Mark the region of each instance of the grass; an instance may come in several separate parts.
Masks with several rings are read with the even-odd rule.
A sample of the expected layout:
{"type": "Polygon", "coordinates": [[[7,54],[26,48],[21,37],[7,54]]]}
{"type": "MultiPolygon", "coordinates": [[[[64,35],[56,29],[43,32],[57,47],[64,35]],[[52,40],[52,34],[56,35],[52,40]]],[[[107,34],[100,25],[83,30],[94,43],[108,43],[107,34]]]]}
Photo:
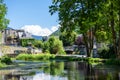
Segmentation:
{"type": "Polygon", "coordinates": [[[106,59],[96,58],[87,58],[86,61],[95,63],[100,62],[104,62],[105,60],[106,59]]]}
{"type": "Polygon", "coordinates": [[[8,66],[4,63],[1,63],[0,61],[0,68],[8,66]]]}
{"type": "Polygon", "coordinates": [[[42,54],[27,54],[23,53],[25,54],[20,54],[15,58],[18,60],[27,60],[25,61],[32,60],[48,60],[56,58],[55,57],[55,55],[53,54],[45,53],[47,54],[40,53],[42,54]]]}

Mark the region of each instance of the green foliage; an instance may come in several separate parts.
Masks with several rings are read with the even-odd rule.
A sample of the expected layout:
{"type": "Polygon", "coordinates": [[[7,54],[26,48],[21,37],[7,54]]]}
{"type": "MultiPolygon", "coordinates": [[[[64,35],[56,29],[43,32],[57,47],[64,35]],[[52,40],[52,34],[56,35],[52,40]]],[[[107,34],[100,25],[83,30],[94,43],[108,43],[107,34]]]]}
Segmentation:
{"type": "Polygon", "coordinates": [[[24,47],[28,46],[29,44],[33,44],[34,43],[34,39],[20,39],[20,45],[24,47]]]}
{"type": "Polygon", "coordinates": [[[45,54],[42,53],[40,54],[20,54],[15,58],[18,60],[48,60],[56,58],[55,57],[55,55],[47,53],[43,53],[45,54]]]}
{"type": "Polygon", "coordinates": [[[89,63],[93,63],[102,62],[104,61],[104,59],[98,58],[88,58],[85,60],[89,63]]]}
{"type": "Polygon", "coordinates": [[[99,42],[112,42],[110,43],[114,46],[114,50],[118,56],[118,53],[120,56],[120,53],[118,49],[120,48],[120,44],[116,45],[118,39],[119,41],[120,39],[120,8],[119,6],[120,0],[102,0],[104,1],[98,0],[70,0],[53,0],[53,2],[51,6],[50,7],[49,6],[51,15],[52,15],[57,12],[58,14],[60,23],[62,27],[61,28],[62,31],[68,31],[68,32],[76,30],[80,33],[83,34],[84,39],[87,51],[87,55],[89,56],[91,52],[94,38],[99,42]],[[87,34],[88,32],[92,32],[91,35],[87,34]]]}
{"type": "Polygon", "coordinates": [[[42,48],[43,54],[45,52],[49,52],[49,44],[47,40],[46,43],[45,41],[42,48]]]}
{"type": "MultiPolygon", "coordinates": [[[[70,0],[72,1],[66,0],[54,0],[52,5],[50,7],[50,13],[52,14],[56,12],[58,12],[59,20],[62,27],[61,26],[61,31],[65,31],[69,33],[71,33],[73,31],[78,30],[76,31],[80,33],[78,34],[83,34],[84,37],[83,37],[85,41],[85,46],[88,46],[86,47],[87,51],[87,56],[91,56],[90,54],[93,47],[92,48],[93,43],[92,45],[93,40],[93,36],[91,36],[92,34],[95,35],[91,32],[94,31],[95,30],[94,27],[95,27],[97,23],[98,15],[97,16],[98,12],[97,13],[99,6],[99,4],[102,2],[99,0],[100,1],[96,0],[94,2],[90,0],[84,1],[86,0],[70,0]],[[92,33],[90,35],[86,33],[90,32],[92,33]]],[[[69,36],[68,34],[67,38],[68,36],[70,37],[66,40],[70,40],[71,35],[69,36]]]]}
{"type": "Polygon", "coordinates": [[[60,40],[62,40],[64,46],[69,46],[74,44],[77,34],[73,31],[71,32],[63,31],[65,32],[62,32],[60,36],[60,40]]]}
{"type": "Polygon", "coordinates": [[[64,62],[61,62],[54,61],[50,62],[48,65],[47,63],[47,67],[43,67],[45,72],[45,73],[53,75],[53,76],[57,75],[61,76],[59,75],[63,75],[62,72],[63,74],[64,66],[64,62]]]}
{"type": "Polygon", "coordinates": [[[4,2],[4,0],[1,0],[0,3],[0,30],[2,30],[6,28],[9,23],[9,20],[5,18],[5,14],[7,13],[7,8],[4,2]]]}
{"type": "Polygon", "coordinates": [[[51,68],[50,74],[53,75],[60,75],[64,69],[64,62],[51,62],[50,66],[51,68]]]}
{"type": "Polygon", "coordinates": [[[97,32],[96,30],[96,35],[98,43],[99,42],[103,42],[107,40],[108,39],[107,35],[105,31],[102,31],[98,30],[97,32]]]}
{"type": "Polygon", "coordinates": [[[11,64],[12,62],[11,58],[8,57],[8,56],[4,56],[1,58],[1,62],[7,64],[11,64]]]}
{"type": "Polygon", "coordinates": [[[99,53],[100,58],[106,58],[104,59],[115,58],[116,56],[116,54],[115,54],[113,46],[112,46],[108,48],[106,48],[104,47],[98,50],[98,55],[99,53]]]}
{"type": "Polygon", "coordinates": [[[41,48],[43,47],[43,42],[40,40],[35,40],[33,44],[34,47],[41,48]]]}
{"type": "Polygon", "coordinates": [[[31,56],[31,54],[27,55],[29,54],[20,54],[15,58],[18,60],[24,60],[28,59],[29,56],[31,56]]]}
{"type": "Polygon", "coordinates": [[[50,37],[48,41],[49,45],[49,50],[51,54],[65,54],[63,47],[62,41],[59,40],[59,39],[52,36],[53,37],[50,37]]]}
{"type": "Polygon", "coordinates": [[[52,54],[65,54],[62,43],[63,42],[58,39],[58,38],[51,36],[48,41],[44,42],[43,49],[42,47],[44,53],[45,52],[50,52],[52,54]]]}
{"type": "Polygon", "coordinates": [[[113,73],[108,73],[107,78],[106,80],[115,80],[112,74],[113,73]]]}
{"type": "Polygon", "coordinates": [[[5,63],[1,63],[0,61],[0,68],[5,67],[6,67],[6,64],[5,63]]]}

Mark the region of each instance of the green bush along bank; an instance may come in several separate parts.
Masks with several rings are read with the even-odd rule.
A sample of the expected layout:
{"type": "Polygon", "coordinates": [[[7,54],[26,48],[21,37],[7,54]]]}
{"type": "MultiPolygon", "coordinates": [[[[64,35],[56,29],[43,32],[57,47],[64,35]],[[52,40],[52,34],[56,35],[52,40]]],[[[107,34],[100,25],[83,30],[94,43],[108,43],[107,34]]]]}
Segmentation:
{"type": "Polygon", "coordinates": [[[12,62],[11,58],[7,56],[4,56],[0,58],[0,67],[4,67],[8,65],[12,64],[12,62]]]}
{"type": "Polygon", "coordinates": [[[54,58],[56,56],[54,54],[44,53],[45,54],[42,53],[40,54],[20,54],[15,58],[18,60],[49,60],[54,58]]]}

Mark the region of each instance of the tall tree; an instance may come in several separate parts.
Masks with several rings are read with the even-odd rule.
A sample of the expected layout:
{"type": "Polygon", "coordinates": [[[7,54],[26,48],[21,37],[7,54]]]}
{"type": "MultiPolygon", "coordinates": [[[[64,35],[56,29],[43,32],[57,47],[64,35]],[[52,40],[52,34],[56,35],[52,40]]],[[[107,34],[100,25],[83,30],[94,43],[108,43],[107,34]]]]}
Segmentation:
{"type": "Polygon", "coordinates": [[[85,43],[86,48],[88,57],[91,57],[91,53],[93,48],[93,44],[94,36],[93,34],[94,26],[96,22],[97,17],[96,12],[97,7],[98,9],[98,5],[100,1],[98,0],[85,0],[87,1],[83,0],[53,0],[53,4],[54,5],[50,6],[50,10],[51,14],[56,13],[54,12],[58,11],[60,23],[63,26],[60,28],[67,29],[67,31],[76,30],[74,29],[78,28],[80,33],[84,35],[83,36],[85,43]]]}
{"type": "Polygon", "coordinates": [[[76,29],[77,28],[82,35],[83,33],[83,36],[87,52],[88,57],[92,56],[91,55],[92,50],[93,46],[93,42],[96,37],[98,41],[99,40],[103,40],[100,42],[108,40],[108,41],[112,43],[109,44],[112,44],[114,48],[114,55],[115,53],[117,58],[118,57],[120,56],[120,4],[119,6],[120,0],[53,0],[53,5],[50,6],[50,10],[51,14],[58,12],[59,18],[59,20],[62,26],[61,28],[64,30],[71,31],[76,29]],[[99,33],[99,37],[98,35],[99,33]],[[100,36],[101,34],[101,38],[100,36]]]}
{"type": "Polygon", "coordinates": [[[114,49],[114,53],[112,53],[116,55],[116,58],[119,54],[118,48],[119,44],[118,45],[119,39],[119,17],[118,19],[119,13],[119,2],[118,4],[119,0],[106,0],[104,1],[106,2],[102,3],[101,7],[101,11],[102,15],[101,13],[104,22],[106,22],[101,24],[104,26],[104,30],[109,34],[107,35],[111,38],[109,38],[114,48],[113,51],[114,49]]]}
{"type": "Polygon", "coordinates": [[[118,41],[117,44],[118,42],[117,49],[117,55],[119,59],[120,57],[120,4],[119,6],[120,0],[116,0],[115,5],[116,3],[117,12],[118,16],[117,20],[118,28],[117,26],[118,30],[118,39],[117,37],[118,41]]]}
{"type": "Polygon", "coordinates": [[[5,18],[6,12],[7,14],[7,8],[4,2],[4,0],[0,0],[0,30],[1,30],[7,27],[7,25],[9,22],[9,20],[5,18]]]}

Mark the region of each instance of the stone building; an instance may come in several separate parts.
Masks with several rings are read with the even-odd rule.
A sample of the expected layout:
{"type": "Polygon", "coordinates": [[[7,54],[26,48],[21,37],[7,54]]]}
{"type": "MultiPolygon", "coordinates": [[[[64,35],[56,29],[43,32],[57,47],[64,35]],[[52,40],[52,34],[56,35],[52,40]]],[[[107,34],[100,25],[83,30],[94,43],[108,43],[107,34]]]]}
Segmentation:
{"type": "Polygon", "coordinates": [[[11,45],[18,44],[19,44],[19,40],[22,38],[32,38],[31,34],[26,32],[25,31],[20,29],[20,30],[13,29],[9,27],[8,27],[2,31],[1,32],[2,36],[1,40],[1,44],[11,45]]]}

